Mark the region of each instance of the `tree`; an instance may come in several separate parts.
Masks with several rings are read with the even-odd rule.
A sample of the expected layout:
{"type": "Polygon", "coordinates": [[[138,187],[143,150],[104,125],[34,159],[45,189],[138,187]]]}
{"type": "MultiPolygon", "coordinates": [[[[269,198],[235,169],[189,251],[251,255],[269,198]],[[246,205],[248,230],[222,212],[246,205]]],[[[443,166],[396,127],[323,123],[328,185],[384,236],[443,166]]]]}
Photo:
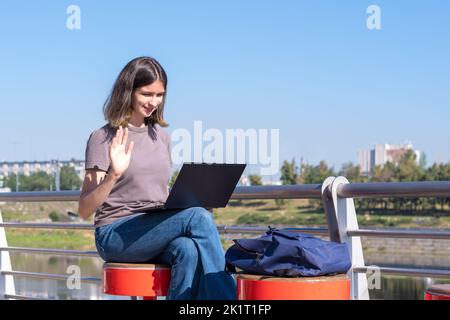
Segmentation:
{"type": "Polygon", "coordinates": [[[251,185],[254,186],[258,186],[262,185],[262,180],[261,176],[260,176],[256,174],[250,174],[248,177],[251,185]]]}
{"type": "Polygon", "coordinates": [[[295,164],[295,160],[293,158],[292,160],[289,164],[289,162],[285,160],[281,168],[281,180],[283,185],[291,185],[296,184],[297,176],[297,171],[298,169],[295,164]]]}
{"type": "Polygon", "coordinates": [[[77,174],[74,168],[68,165],[65,165],[61,167],[60,174],[60,189],[63,190],[76,190],[80,189],[82,184],[82,180],[80,178],[77,174]]]}
{"type": "Polygon", "coordinates": [[[51,190],[53,185],[54,185],[54,180],[53,176],[46,173],[46,172],[41,171],[30,174],[30,176],[24,176],[24,183],[21,184],[21,190],[24,191],[40,191],[51,190]]]}
{"type": "MultiPolygon", "coordinates": [[[[12,174],[5,177],[3,182],[4,186],[4,187],[9,188],[13,191],[17,190],[16,189],[16,175],[14,174],[12,174]]],[[[20,180],[20,175],[19,178],[20,180]]],[[[20,181],[19,184],[20,186],[20,181]]]]}
{"type": "Polygon", "coordinates": [[[321,160],[318,166],[307,165],[303,165],[302,173],[303,175],[303,182],[306,184],[321,184],[327,177],[331,176],[335,176],[335,174],[333,168],[329,168],[326,162],[326,161],[321,160]]]}
{"type": "Polygon", "coordinates": [[[423,152],[421,152],[420,155],[419,166],[424,170],[426,169],[427,161],[427,157],[425,153],[423,152]]]}
{"type": "MultiPolygon", "coordinates": [[[[446,164],[436,164],[436,163],[425,171],[425,180],[432,181],[446,181],[450,180],[450,163],[446,164]]],[[[437,203],[439,206],[441,211],[444,211],[444,207],[446,203],[450,204],[450,198],[431,198],[432,200],[433,206],[434,208],[437,203]]]]}
{"type": "MultiPolygon", "coordinates": [[[[50,175],[43,171],[39,171],[31,174],[29,176],[23,175],[19,175],[19,187],[20,185],[19,191],[49,191],[54,182],[54,178],[50,175]]],[[[11,173],[6,179],[5,186],[10,188],[15,191],[16,189],[16,175],[11,173]]]]}
{"type": "Polygon", "coordinates": [[[414,151],[408,150],[405,154],[400,160],[398,166],[398,180],[402,182],[419,181],[423,180],[425,173],[422,169],[417,162],[417,157],[414,151]]]}
{"type": "Polygon", "coordinates": [[[348,162],[343,164],[341,171],[339,173],[340,176],[344,176],[345,177],[351,182],[361,182],[364,180],[361,174],[360,166],[358,165],[355,166],[352,162],[348,162]]]}
{"type": "MultiPolygon", "coordinates": [[[[322,161],[316,166],[305,164],[302,167],[302,175],[301,179],[303,183],[308,184],[321,184],[327,177],[331,176],[335,176],[333,169],[328,167],[327,163],[324,161],[322,161]]],[[[310,205],[317,210],[323,210],[323,204],[321,200],[310,199],[309,202],[310,205]]]]}
{"type": "Polygon", "coordinates": [[[388,162],[383,165],[385,166],[378,165],[373,168],[372,173],[371,181],[374,182],[393,182],[398,181],[397,176],[398,176],[397,169],[397,168],[394,163],[390,162],[388,162]]]}

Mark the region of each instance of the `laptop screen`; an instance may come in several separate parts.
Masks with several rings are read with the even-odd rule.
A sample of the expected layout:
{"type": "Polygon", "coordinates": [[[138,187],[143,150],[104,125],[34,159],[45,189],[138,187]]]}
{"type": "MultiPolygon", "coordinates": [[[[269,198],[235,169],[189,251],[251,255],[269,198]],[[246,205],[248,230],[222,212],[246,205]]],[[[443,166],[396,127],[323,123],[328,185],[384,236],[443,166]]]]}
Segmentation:
{"type": "Polygon", "coordinates": [[[172,188],[166,203],[166,207],[171,208],[185,208],[197,206],[212,208],[225,207],[227,204],[246,166],[246,164],[188,163],[184,163],[172,188]]]}

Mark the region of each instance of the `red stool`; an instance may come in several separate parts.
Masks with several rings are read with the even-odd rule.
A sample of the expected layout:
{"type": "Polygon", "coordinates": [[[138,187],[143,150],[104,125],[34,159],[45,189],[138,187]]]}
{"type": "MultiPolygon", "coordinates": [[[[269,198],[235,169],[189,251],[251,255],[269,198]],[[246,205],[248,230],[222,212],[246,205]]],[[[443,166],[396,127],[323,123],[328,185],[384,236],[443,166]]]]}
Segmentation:
{"type": "Polygon", "coordinates": [[[439,285],[434,285],[430,287],[426,290],[424,299],[427,300],[450,300],[450,284],[443,284],[439,285]]]}
{"type": "Polygon", "coordinates": [[[345,274],[340,275],[317,277],[305,277],[287,278],[264,276],[259,275],[241,274],[237,273],[236,275],[238,290],[238,299],[241,300],[350,300],[350,280],[345,274]]]}
{"type": "Polygon", "coordinates": [[[158,264],[141,264],[119,263],[110,263],[106,262],[103,266],[103,292],[112,295],[119,295],[130,296],[133,298],[142,297],[146,300],[154,300],[159,296],[166,296],[169,285],[171,274],[171,270],[170,266],[158,264]]]}

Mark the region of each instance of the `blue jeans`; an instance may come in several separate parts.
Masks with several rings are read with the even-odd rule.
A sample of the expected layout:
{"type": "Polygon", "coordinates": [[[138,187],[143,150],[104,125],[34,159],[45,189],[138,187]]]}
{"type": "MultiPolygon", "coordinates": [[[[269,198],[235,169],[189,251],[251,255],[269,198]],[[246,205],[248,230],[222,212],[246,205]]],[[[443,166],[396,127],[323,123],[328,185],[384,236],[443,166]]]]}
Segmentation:
{"type": "Polygon", "coordinates": [[[233,276],[225,272],[225,258],[219,235],[211,213],[206,209],[199,207],[193,207],[187,209],[135,214],[118,220],[110,224],[96,228],[95,233],[96,246],[100,256],[107,262],[142,263],[147,262],[168,264],[172,266],[170,287],[166,299],[203,300],[236,300],[236,284],[233,276]]]}

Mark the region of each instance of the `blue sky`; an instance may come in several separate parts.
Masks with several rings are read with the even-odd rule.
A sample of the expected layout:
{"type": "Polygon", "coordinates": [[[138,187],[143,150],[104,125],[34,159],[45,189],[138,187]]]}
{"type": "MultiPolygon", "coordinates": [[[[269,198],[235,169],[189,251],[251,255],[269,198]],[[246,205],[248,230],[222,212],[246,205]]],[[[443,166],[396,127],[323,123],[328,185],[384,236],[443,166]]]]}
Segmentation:
{"type": "Polygon", "coordinates": [[[169,76],[168,96],[165,115],[170,124],[169,133],[178,128],[193,130],[194,120],[202,120],[204,128],[280,129],[280,160],[303,157],[313,165],[323,159],[338,168],[346,161],[357,162],[357,151],[370,148],[376,143],[400,143],[408,141],[427,154],[428,163],[450,161],[449,121],[450,117],[450,3],[442,1],[273,1],[256,0],[198,1],[65,1],[36,1],[3,1],[0,13],[0,118],[0,160],[38,160],[84,158],[85,145],[90,132],[104,125],[102,106],[118,73],[127,62],[136,56],[151,55],[161,62],[169,76]],[[72,3],[81,8],[81,30],[66,29],[67,8],[72,3]],[[370,30],[366,27],[367,7],[374,4],[381,8],[381,30],[370,30]]]}

